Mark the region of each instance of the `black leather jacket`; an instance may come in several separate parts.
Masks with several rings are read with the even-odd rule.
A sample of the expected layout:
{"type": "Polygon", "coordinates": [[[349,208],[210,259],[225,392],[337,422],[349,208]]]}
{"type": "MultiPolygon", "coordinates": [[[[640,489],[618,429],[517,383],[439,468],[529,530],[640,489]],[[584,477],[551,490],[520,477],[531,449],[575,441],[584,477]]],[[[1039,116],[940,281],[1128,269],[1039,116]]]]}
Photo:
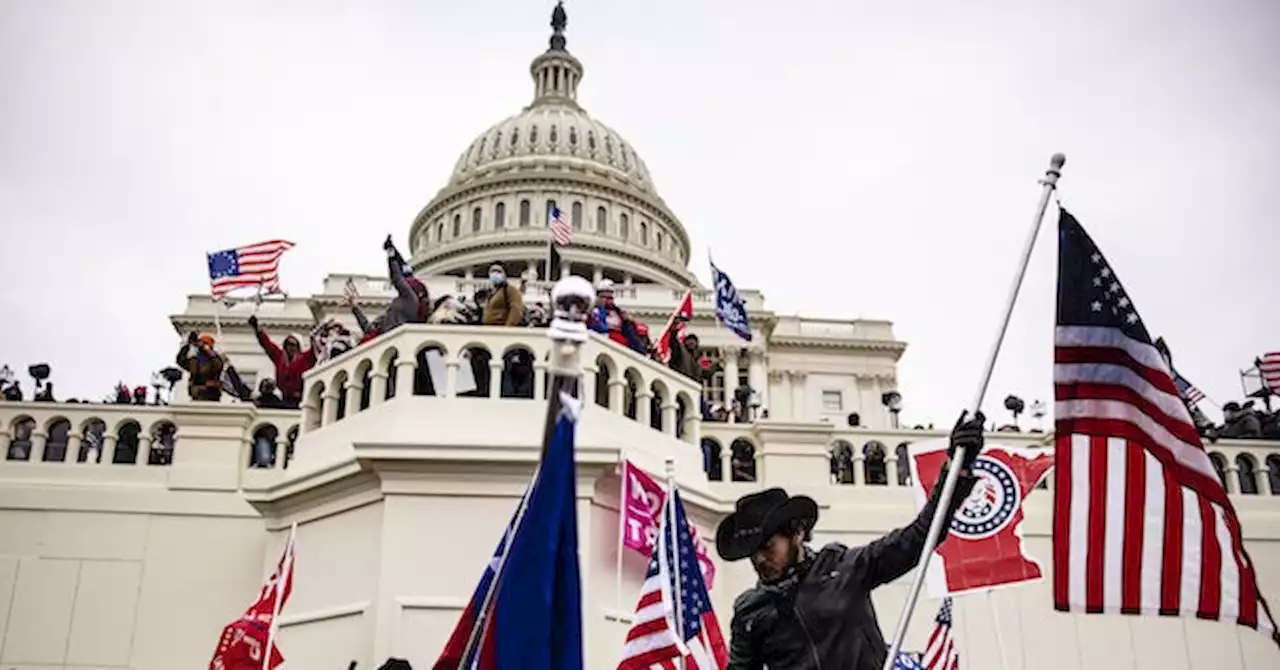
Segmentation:
{"type": "MultiPolygon", "coordinates": [[[[792,578],[775,585],[759,584],[736,599],[732,621],[728,670],[881,670],[888,648],[880,629],[871,597],[871,591],[908,573],[917,563],[941,489],[941,478],[928,504],[912,523],[862,547],[850,548],[838,543],[829,544],[801,566],[801,570],[792,578]]],[[[953,515],[976,483],[975,477],[960,477],[950,511],[953,515]]],[[[944,539],[949,529],[945,525],[942,531],[944,539]]]]}

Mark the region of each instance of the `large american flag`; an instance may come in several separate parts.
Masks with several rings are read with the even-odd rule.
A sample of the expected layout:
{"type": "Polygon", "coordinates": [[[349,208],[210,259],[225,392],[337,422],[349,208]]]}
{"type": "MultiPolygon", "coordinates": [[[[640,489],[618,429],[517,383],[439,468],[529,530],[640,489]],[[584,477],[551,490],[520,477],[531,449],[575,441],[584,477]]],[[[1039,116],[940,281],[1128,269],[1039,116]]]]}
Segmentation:
{"type": "Polygon", "coordinates": [[[571,225],[564,220],[562,212],[558,206],[552,204],[549,211],[548,227],[551,233],[554,243],[563,246],[571,244],[573,234],[571,225]]]}
{"type": "Polygon", "coordinates": [[[294,246],[292,242],[280,240],[271,240],[254,244],[208,253],[207,258],[212,298],[219,299],[235,289],[260,287],[263,294],[277,293],[280,289],[279,274],[279,264],[281,256],[294,246]]]}
{"type": "Polygon", "coordinates": [[[686,515],[677,489],[664,503],[660,532],[642,589],[633,624],[624,644],[619,670],[676,670],[683,655],[686,670],[722,670],[728,662],[727,649],[700,570],[686,515]],[[677,583],[679,584],[680,634],[676,635],[677,583]],[[672,505],[675,506],[675,533],[671,532],[672,505]]]}
{"type": "Polygon", "coordinates": [[[952,634],[953,601],[951,597],[946,597],[943,602],[935,619],[935,624],[924,652],[921,659],[924,670],[959,670],[959,655],[955,639],[952,634]]]}
{"type": "Polygon", "coordinates": [[[1062,210],[1059,223],[1059,270],[1054,378],[1056,399],[1055,498],[1053,521],[1054,604],[1059,611],[1185,616],[1236,622],[1271,635],[1279,644],[1275,623],[1257,585],[1254,569],[1243,545],[1239,520],[1202,444],[1166,362],[1153,343],[1128,294],[1089,236],[1070,214],[1062,210]]]}
{"type": "Polygon", "coordinates": [[[1257,364],[1259,370],[1266,388],[1276,394],[1280,394],[1280,351],[1265,354],[1258,359],[1257,364]]]}

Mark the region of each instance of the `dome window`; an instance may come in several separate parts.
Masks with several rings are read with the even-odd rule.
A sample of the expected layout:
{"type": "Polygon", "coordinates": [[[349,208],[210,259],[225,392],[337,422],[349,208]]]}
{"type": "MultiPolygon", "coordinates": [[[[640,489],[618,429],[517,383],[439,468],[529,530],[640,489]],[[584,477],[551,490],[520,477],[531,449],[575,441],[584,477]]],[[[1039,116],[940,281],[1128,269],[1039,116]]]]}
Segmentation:
{"type": "Polygon", "coordinates": [[[500,229],[505,227],[505,203],[499,202],[495,205],[494,214],[494,229],[500,229]]]}
{"type": "Polygon", "coordinates": [[[531,205],[529,200],[525,199],[520,201],[519,208],[519,227],[525,228],[530,226],[531,216],[531,205]]]}
{"type": "Polygon", "coordinates": [[[584,210],[582,203],[576,201],[572,204],[571,211],[571,225],[573,230],[578,231],[582,230],[584,210]]]}
{"type": "Polygon", "coordinates": [[[519,129],[517,128],[512,131],[512,134],[510,140],[510,144],[513,149],[518,145],[519,139],[519,129]]]}
{"type": "Polygon", "coordinates": [[[642,246],[649,246],[649,240],[648,227],[647,222],[642,221],[639,226],[640,242],[642,246]]]}
{"type": "Polygon", "coordinates": [[[587,136],[587,144],[588,148],[593,156],[597,147],[595,137],[593,131],[588,131],[587,136]]]}
{"type": "Polygon", "coordinates": [[[596,217],[596,232],[604,235],[607,231],[607,210],[602,206],[597,208],[596,217]]]}
{"type": "Polygon", "coordinates": [[[554,145],[558,144],[558,130],[556,125],[551,125],[549,132],[549,140],[550,144],[554,145]]]}
{"type": "Polygon", "coordinates": [[[486,137],[481,139],[478,152],[475,155],[477,160],[483,158],[487,144],[488,138],[486,137]]]}
{"type": "Polygon", "coordinates": [[[569,142],[570,146],[576,147],[578,143],[578,138],[577,133],[575,127],[571,127],[569,131],[569,142]]]}
{"type": "Polygon", "coordinates": [[[444,224],[442,218],[437,220],[436,231],[436,241],[441,243],[444,239],[444,224]]]}
{"type": "Polygon", "coordinates": [[[453,218],[452,227],[452,237],[456,238],[461,235],[461,219],[460,214],[455,214],[453,218]]]}
{"type": "Polygon", "coordinates": [[[613,159],[613,145],[611,136],[605,136],[605,149],[606,155],[609,159],[613,159]]]}
{"type": "Polygon", "coordinates": [[[492,147],[492,156],[496,158],[498,154],[501,143],[502,135],[501,131],[498,131],[495,135],[494,141],[492,147]]]}
{"type": "Polygon", "coordinates": [[[621,165],[623,169],[629,169],[629,163],[627,151],[625,145],[620,147],[621,165]]]}
{"type": "Polygon", "coordinates": [[[620,215],[619,226],[619,236],[625,240],[625,239],[629,238],[629,217],[626,213],[620,215]]]}
{"type": "Polygon", "coordinates": [[[531,146],[537,144],[538,138],[538,127],[534,124],[529,130],[529,142],[531,146]]]}
{"type": "Polygon", "coordinates": [[[477,233],[481,230],[482,222],[482,211],[480,207],[474,207],[472,214],[472,224],[471,228],[473,233],[477,233]]]}
{"type": "Polygon", "coordinates": [[[656,231],[655,235],[656,237],[656,245],[659,251],[664,251],[664,235],[662,231],[656,231]]]}

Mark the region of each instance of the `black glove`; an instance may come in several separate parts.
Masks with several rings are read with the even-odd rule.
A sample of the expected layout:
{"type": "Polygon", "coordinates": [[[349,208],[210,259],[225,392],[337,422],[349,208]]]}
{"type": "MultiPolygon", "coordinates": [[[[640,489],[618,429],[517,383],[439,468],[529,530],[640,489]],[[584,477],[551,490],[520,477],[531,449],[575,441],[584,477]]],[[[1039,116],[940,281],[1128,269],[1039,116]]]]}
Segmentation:
{"type": "Polygon", "coordinates": [[[970,419],[966,421],[968,414],[967,410],[960,415],[950,436],[950,442],[948,450],[948,457],[952,458],[958,448],[965,448],[965,457],[961,466],[962,472],[969,472],[973,464],[977,459],[984,445],[984,427],[985,417],[980,410],[970,419]]]}
{"type": "Polygon", "coordinates": [[[259,322],[256,315],[251,315],[248,320],[248,324],[255,333],[259,330],[259,322]]]}
{"type": "Polygon", "coordinates": [[[187,338],[187,343],[194,345],[198,340],[198,335],[194,332],[190,332],[187,338]]]}

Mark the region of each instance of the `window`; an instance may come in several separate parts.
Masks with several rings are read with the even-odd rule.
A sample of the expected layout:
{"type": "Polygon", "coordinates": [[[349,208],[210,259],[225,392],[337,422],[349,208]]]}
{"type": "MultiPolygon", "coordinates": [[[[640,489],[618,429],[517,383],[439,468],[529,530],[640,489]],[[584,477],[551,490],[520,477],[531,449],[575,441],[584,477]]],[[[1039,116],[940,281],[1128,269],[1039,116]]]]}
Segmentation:
{"type": "Polygon", "coordinates": [[[619,223],[619,236],[625,240],[629,238],[629,216],[621,213],[619,223]]]}
{"type": "Polygon", "coordinates": [[[495,205],[494,214],[494,225],[495,229],[502,229],[505,225],[505,203],[500,202],[495,205]]]}
{"type": "Polygon", "coordinates": [[[546,206],[546,216],[545,221],[549,223],[553,210],[557,208],[557,204],[555,200],[548,200],[546,206]]]}
{"type": "Polygon", "coordinates": [[[842,392],[838,390],[824,390],[822,393],[822,410],[825,412],[843,412],[842,392]]]}
{"type": "Polygon", "coordinates": [[[573,230],[581,230],[583,223],[583,204],[580,202],[573,202],[571,210],[571,225],[573,230]]]}
{"type": "Polygon", "coordinates": [[[482,221],[482,211],[480,207],[474,207],[472,214],[472,223],[471,228],[473,233],[480,232],[482,221]]]}
{"type": "Polygon", "coordinates": [[[519,227],[529,227],[531,216],[531,206],[529,200],[525,199],[520,201],[519,210],[519,227]]]}
{"type": "Polygon", "coordinates": [[[607,213],[605,207],[598,207],[596,214],[596,232],[603,234],[607,233],[607,213]]]}
{"type": "Polygon", "coordinates": [[[436,241],[438,242],[443,241],[444,237],[444,224],[442,219],[438,219],[436,227],[436,241]]]}
{"type": "Polygon", "coordinates": [[[656,231],[656,246],[659,251],[664,251],[664,235],[662,231],[656,231]]]}
{"type": "Polygon", "coordinates": [[[649,242],[648,225],[646,221],[641,221],[639,228],[640,242],[642,246],[648,246],[649,242]]]}
{"type": "Polygon", "coordinates": [[[460,214],[455,214],[453,218],[452,231],[452,236],[455,238],[459,237],[461,233],[461,219],[460,214]]]}

